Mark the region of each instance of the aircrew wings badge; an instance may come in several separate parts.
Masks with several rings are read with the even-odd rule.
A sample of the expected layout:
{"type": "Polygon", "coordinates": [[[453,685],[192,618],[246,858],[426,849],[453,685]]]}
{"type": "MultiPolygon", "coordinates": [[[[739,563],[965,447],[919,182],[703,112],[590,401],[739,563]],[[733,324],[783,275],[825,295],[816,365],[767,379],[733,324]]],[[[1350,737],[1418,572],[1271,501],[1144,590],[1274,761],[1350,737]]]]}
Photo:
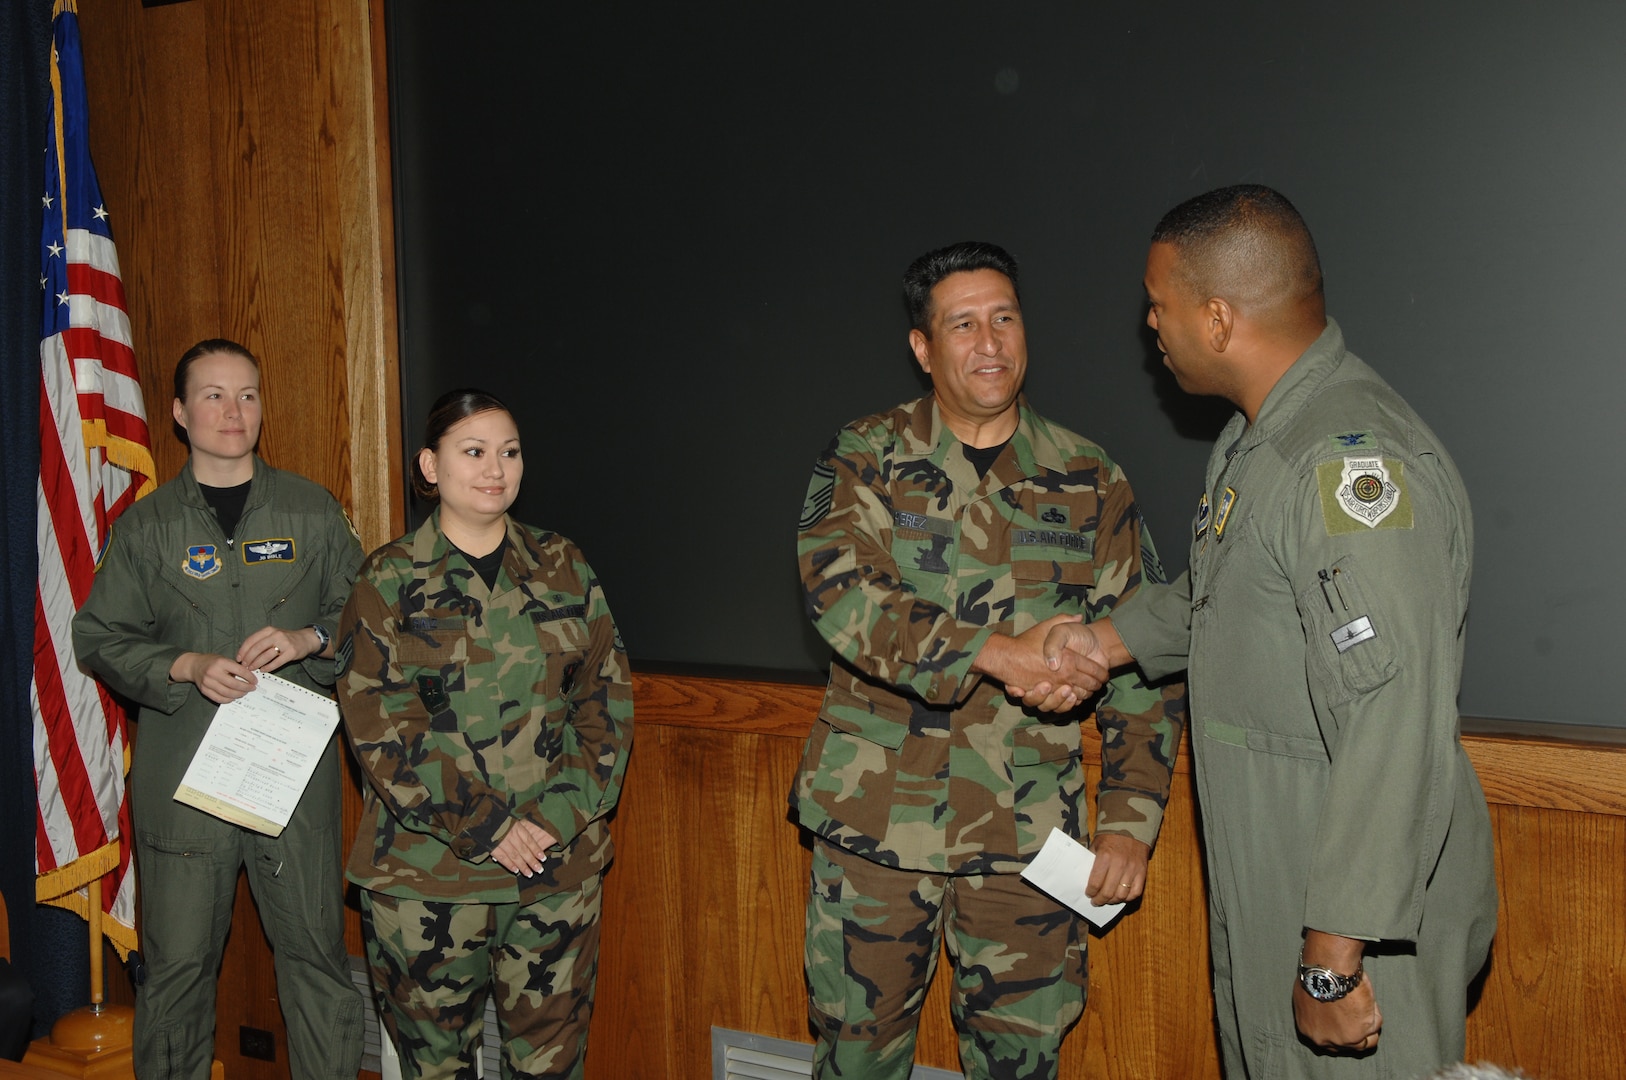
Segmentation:
{"type": "Polygon", "coordinates": [[[1322,463],[1318,468],[1318,478],[1325,526],[1329,535],[1378,528],[1411,528],[1413,524],[1412,505],[1405,485],[1402,463],[1381,457],[1346,457],[1322,463]]]}

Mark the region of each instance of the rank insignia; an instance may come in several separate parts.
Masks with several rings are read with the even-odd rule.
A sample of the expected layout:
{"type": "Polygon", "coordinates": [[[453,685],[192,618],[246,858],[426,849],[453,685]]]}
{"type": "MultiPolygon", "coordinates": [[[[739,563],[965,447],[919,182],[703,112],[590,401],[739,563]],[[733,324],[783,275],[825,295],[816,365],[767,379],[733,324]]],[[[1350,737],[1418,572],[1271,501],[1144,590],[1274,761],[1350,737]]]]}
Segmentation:
{"type": "Polygon", "coordinates": [[[242,556],[245,564],[254,564],[268,562],[285,562],[290,563],[295,561],[295,544],[293,538],[271,538],[263,540],[250,541],[241,546],[242,556]]]}
{"type": "Polygon", "coordinates": [[[1404,483],[1402,462],[1380,457],[1345,457],[1318,465],[1318,480],[1326,529],[1329,535],[1381,528],[1411,528],[1413,524],[1412,506],[1404,483]]]}
{"type": "Polygon", "coordinates": [[[1214,524],[1214,536],[1216,540],[1221,540],[1228,521],[1229,516],[1236,504],[1238,496],[1234,488],[1227,487],[1219,501],[1214,524]]]}
{"type": "Polygon", "coordinates": [[[222,566],[216,552],[216,546],[212,544],[192,545],[187,548],[187,556],[181,567],[186,574],[200,580],[208,579],[220,571],[222,566]]]}
{"type": "Polygon", "coordinates": [[[425,708],[432,714],[440,712],[448,706],[449,700],[443,677],[436,675],[421,674],[416,677],[416,683],[418,695],[425,708]]]}
{"type": "Polygon", "coordinates": [[[1367,431],[1353,431],[1329,436],[1330,440],[1340,448],[1351,449],[1371,449],[1375,444],[1371,432],[1367,431]]]}

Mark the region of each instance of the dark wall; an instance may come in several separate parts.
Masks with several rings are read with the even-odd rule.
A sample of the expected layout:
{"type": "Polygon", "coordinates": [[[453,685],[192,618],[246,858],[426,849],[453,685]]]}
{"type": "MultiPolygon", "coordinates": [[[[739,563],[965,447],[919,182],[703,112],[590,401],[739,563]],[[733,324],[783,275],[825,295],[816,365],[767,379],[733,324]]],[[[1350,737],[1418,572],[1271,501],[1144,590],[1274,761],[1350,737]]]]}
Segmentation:
{"type": "Polygon", "coordinates": [[[1310,221],[1324,260],[1330,309],[1351,345],[1404,393],[1451,447],[1476,503],[1478,555],[1462,706],[1465,715],[1624,725],[1610,682],[1624,589],[1613,549],[1626,530],[1617,444],[1626,385],[1618,328],[1626,244],[1626,4],[1598,3],[1201,4],[1106,3],[562,6],[488,2],[476,21],[460,5],[389,4],[405,405],[411,445],[431,397],[454,384],[482,383],[516,405],[530,463],[517,515],[575,537],[603,576],[634,659],[816,672],[828,655],[803,620],[793,558],[795,523],[812,460],[842,423],[920,392],[897,294],[900,271],[921,250],[967,237],[997,241],[1022,260],[1031,363],[1028,393],[1040,410],[1099,441],[1128,469],[1169,566],[1180,570],[1204,459],[1224,411],[1180,395],[1143,326],[1142,272],[1149,230],[1172,204],[1212,186],[1254,180],[1282,189],[1310,221]]]}

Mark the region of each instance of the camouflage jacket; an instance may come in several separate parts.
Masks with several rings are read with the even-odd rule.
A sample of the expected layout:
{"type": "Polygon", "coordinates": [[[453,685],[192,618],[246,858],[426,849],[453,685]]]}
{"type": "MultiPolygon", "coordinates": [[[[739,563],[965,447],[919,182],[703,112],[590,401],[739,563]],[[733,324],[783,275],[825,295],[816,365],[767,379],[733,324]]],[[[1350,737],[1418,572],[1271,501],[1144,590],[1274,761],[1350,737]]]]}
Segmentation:
{"type": "Polygon", "coordinates": [[[340,623],[338,698],[353,748],[368,782],[366,801],[346,875],[364,888],[419,900],[510,902],[579,883],[609,865],[613,850],[605,817],[617,803],[631,741],[633,705],[627,659],[599,582],[577,547],[557,534],[508,522],[508,545],[494,590],[487,586],[438,530],[438,512],[421,527],[376,551],[366,559],[340,623]],[[529,819],[559,839],[541,875],[520,880],[489,857],[513,819],[529,819]]]}
{"type": "MultiPolygon", "coordinates": [[[[807,604],[816,628],[835,651],[828,689],[790,800],[804,827],[887,865],[947,873],[1018,872],[1055,827],[1083,839],[1084,780],[1078,719],[1037,714],[1011,702],[996,683],[970,671],[989,635],[1021,633],[1051,615],[1073,611],[1100,618],[1145,580],[1163,577],[1123,471],[1096,445],[1039,417],[1021,398],[1018,430],[981,481],[929,396],[842,429],[814,469],[801,520],[798,554],[807,604]]],[[[1184,719],[1184,687],[1149,688],[1131,671],[1113,679],[1096,703],[1105,762],[1098,800],[1097,829],[1155,841],[1184,719]]]]}

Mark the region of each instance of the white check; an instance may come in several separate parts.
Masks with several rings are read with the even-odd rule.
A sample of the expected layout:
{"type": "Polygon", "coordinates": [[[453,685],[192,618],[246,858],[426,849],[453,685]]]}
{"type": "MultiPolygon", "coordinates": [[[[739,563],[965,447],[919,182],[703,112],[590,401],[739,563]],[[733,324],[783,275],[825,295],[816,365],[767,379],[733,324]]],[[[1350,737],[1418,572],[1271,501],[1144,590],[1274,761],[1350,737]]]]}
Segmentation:
{"type": "Polygon", "coordinates": [[[257,673],[257,686],[243,697],[219,707],[173,798],[237,825],[276,837],[286,827],[319,761],[330,744],[340,716],[335,701],[273,674],[257,673]]]}
{"type": "Polygon", "coordinates": [[[1094,852],[1054,827],[1041,850],[1021,873],[1022,877],[1058,901],[1073,909],[1096,925],[1104,927],[1114,919],[1125,905],[1121,903],[1096,905],[1087,898],[1087,883],[1095,859],[1094,852]]]}

